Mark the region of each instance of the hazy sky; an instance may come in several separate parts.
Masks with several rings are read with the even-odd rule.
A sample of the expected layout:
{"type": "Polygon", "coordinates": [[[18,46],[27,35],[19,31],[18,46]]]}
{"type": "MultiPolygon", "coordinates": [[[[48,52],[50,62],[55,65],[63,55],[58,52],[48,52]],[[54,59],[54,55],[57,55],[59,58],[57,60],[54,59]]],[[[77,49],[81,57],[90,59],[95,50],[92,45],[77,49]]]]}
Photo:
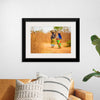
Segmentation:
{"type": "MultiPolygon", "coordinates": [[[[43,30],[44,33],[46,33],[54,29],[54,26],[35,26],[31,27],[31,31],[32,30],[36,31],[43,30]]],[[[71,28],[69,26],[69,30],[71,33],[71,28]]]]}
{"type": "Polygon", "coordinates": [[[50,32],[49,31],[54,29],[54,27],[52,26],[34,26],[33,29],[34,31],[38,31],[42,29],[44,33],[50,32]]]}

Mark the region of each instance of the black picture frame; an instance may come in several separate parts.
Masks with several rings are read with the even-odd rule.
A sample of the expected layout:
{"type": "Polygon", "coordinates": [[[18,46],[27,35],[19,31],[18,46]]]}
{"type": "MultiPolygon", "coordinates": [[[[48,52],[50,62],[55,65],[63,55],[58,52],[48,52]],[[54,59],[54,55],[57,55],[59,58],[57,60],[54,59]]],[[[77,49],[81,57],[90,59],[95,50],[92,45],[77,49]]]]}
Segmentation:
{"type": "Polygon", "coordinates": [[[22,62],[79,62],[80,60],[80,18],[22,18],[22,62]],[[26,22],[76,22],[76,58],[26,58],[26,40],[25,42],[26,38],[26,34],[25,36],[26,28],[26,22]]]}

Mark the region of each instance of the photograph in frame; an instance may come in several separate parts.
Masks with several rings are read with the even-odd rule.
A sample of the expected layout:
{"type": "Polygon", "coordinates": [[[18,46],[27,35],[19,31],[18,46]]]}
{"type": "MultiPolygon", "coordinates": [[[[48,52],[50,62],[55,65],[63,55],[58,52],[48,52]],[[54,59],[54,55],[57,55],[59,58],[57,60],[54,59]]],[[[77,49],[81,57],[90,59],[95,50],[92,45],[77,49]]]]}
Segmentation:
{"type": "Polygon", "coordinates": [[[23,18],[22,21],[22,61],[25,62],[79,62],[79,18],[23,18]]]}

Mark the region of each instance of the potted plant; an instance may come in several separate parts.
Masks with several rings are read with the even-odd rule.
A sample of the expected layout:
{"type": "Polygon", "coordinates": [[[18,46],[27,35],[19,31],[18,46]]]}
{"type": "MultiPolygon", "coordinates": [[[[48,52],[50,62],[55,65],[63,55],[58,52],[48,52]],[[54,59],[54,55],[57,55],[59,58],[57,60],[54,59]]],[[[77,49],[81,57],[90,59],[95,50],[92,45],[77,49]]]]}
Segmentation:
{"type": "MultiPolygon", "coordinates": [[[[92,35],[91,38],[92,44],[96,46],[95,47],[100,57],[100,38],[96,35],[92,35]]],[[[95,76],[96,77],[100,77],[100,72],[95,70],[94,68],[93,70],[94,72],[87,75],[83,78],[84,83],[85,82],[88,81],[91,77],[95,76]]]]}

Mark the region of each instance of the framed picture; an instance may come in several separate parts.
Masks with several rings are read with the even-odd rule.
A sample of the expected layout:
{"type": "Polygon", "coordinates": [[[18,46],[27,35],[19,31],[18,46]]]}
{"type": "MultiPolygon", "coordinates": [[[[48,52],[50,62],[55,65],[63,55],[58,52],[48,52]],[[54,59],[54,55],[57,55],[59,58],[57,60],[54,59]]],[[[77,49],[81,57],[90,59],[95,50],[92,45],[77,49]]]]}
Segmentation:
{"type": "Polygon", "coordinates": [[[79,40],[80,22],[79,18],[22,18],[22,62],[79,62],[80,60],[80,50],[79,46],[80,42],[79,40]]]}

